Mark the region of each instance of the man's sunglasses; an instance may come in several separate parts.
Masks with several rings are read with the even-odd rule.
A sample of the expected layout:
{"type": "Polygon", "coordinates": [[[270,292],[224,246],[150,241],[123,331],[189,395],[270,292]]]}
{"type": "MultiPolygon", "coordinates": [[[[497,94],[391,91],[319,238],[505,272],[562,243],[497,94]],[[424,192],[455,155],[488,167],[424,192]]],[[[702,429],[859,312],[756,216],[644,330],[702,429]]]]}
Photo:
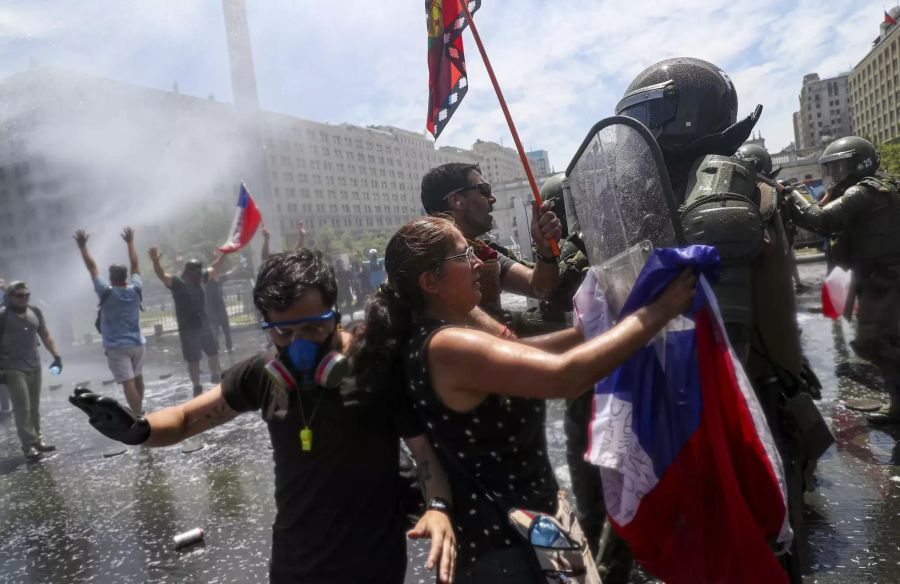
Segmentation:
{"type": "Polygon", "coordinates": [[[489,197],[492,196],[492,188],[490,183],[485,182],[474,185],[468,185],[453,190],[447,193],[443,199],[447,199],[451,195],[460,193],[469,190],[476,190],[485,197],[489,197]]]}
{"type": "Polygon", "coordinates": [[[10,294],[11,297],[18,298],[28,298],[30,297],[30,293],[16,293],[14,294],[10,294]]]}

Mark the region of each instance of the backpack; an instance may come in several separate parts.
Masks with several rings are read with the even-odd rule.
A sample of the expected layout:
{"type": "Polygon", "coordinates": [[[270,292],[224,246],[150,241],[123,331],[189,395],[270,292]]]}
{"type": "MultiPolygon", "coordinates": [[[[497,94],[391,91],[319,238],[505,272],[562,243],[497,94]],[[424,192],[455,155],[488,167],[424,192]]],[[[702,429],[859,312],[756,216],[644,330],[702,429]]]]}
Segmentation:
{"type": "MultiPolygon", "coordinates": [[[[98,333],[102,334],[101,325],[102,304],[108,299],[112,292],[112,286],[108,286],[101,296],[97,306],[97,313],[94,325],[98,333]]],[[[139,298],[139,307],[141,311],[143,311],[142,302],[142,293],[140,288],[134,288],[139,298]]]]}

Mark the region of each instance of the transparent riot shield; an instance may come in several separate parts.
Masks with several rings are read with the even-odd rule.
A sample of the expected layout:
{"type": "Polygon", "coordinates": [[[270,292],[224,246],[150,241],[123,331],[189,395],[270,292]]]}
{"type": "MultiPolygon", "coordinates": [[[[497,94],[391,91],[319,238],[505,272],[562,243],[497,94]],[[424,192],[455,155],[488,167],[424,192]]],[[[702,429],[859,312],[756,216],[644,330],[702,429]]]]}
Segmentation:
{"type": "Polygon", "coordinates": [[[628,295],[639,272],[653,248],[679,245],[684,241],[673,193],[660,149],[649,130],[633,118],[615,116],[600,121],[590,131],[567,169],[564,184],[564,194],[570,225],[577,224],[582,232],[589,260],[598,272],[599,280],[613,314],[618,314],[628,295]]]}

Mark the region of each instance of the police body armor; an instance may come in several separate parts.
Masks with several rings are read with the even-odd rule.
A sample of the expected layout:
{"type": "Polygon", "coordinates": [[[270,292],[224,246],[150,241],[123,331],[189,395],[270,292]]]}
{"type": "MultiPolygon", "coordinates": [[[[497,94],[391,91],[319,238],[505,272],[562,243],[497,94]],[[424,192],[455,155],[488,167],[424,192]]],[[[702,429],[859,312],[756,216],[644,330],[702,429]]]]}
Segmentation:
{"type": "Polygon", "coordinates": [[[683,230],[688,243],[716,246],[722,261],[722,276],[713,286],[721,313],[732,342],[745,359],[752,322],[752,285],[753,265],[760,252],[764,236],[764,218],[760,208],[760,196],[751,162],[725,156],[709,155],[696,162],[687,183],[685,201],[680,210],[683,230]]]}
{"type": "Polygon", "coordinates": [[[892,177],[866,177],[848,189],[842,196],[847,197],[866,195],[855,190],[864,189],[875,194],[875,204],[868,210],[864,218],[856,220],[847,231],[838,235],[834,244],[835,262],[845,268],[881,265],[900,264],[900,236],[897,231],[900,224],[900,181],[892,177]]]}

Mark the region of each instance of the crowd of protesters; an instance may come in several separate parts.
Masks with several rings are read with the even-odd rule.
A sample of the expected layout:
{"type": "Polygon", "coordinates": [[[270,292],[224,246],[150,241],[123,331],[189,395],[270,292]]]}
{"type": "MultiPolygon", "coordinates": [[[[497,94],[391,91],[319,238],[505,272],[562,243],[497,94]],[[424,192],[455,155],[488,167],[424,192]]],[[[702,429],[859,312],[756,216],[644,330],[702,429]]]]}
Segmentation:
{"type": "MultiPolygon", "coordinates": [[[[268,349],[220,373],[217,338],[222,332],[227,352],[234,349],[220,283],[232,274],[221,270],[222,253],[207,268],[198,260],[187,260],[178,276],[165,271],[158,247],[148,249],[155,274],[173,295],[181,347],[195,394],[189,401],[145,414],[142,369],[145,343],[140,324],[143,283],[132,228],[122,230],[130,265],[112,264],[105,279],[88,250],[89,234],[79,229],[74,237],[98,298],[97,321],[109,367],[128,404],[79,387],[70,398],[100,433],[126,444],[156,447],[178,443],[247,412],[258,411],[268,427],[274,455],[276,515],[270,565],[270,582],[403,582],[406,569],[405,536],[432,539],[426,565],[441,582],[537,583],[546,581],[546,566],[535,560],[531,528],[523,536],[511,520],[519,509],[547,519],[575,553],[563,563],[578,566],[572,582],[600,582],[592,557],[597,547],[588,541],[550,465],[544,428],[547,398],[577,399],[651,340],[671,320],[689,308],[695,293],[696,277],[686,270],[653,302],[624,318],[605,334],[586,341],[580,329],[555,324],[553,333],[535,336],[500,303],[501,290],[547,301],[560,290],[561,272],[551,245],[565,232],[550,203],[534,207],[531,228],[536,264],[524,264],[503,248],[481,239],[491,227],[494,196],[477,165],[449,164],[432,169],[422,180],[422,203],[429,215],[411,220],[392,236],[382,257],[373,248],[366,259],[328,261],[322,253],[306,249],[304,223],[298,223],[298,244],[287,252],[270,253],[268,229],[263,225],[263,262],[255,280],[253,300],[271,344],[268,349]],[[406,496],[398,475],[402,441],[417,463],[422,503],[413,522],[401,502],[406,496]],[[213,388],[204,392],[200,379],[200,360],[206,354],[213,388]],[[365,306],[364,319],[343,328],[340,315],[365,306]]],[[[0,319],[0,372],[6,379],[24,454],[30,461],[55,448],[42,440],[38,407],[41,378],[38,338],[54,358],[53,368],[63,364],[39,309],[28,303],[29,289],[23,281],[5,287],[0,319]]],[[[8,409],[0,392],[0,408],[8,409]]]]}

